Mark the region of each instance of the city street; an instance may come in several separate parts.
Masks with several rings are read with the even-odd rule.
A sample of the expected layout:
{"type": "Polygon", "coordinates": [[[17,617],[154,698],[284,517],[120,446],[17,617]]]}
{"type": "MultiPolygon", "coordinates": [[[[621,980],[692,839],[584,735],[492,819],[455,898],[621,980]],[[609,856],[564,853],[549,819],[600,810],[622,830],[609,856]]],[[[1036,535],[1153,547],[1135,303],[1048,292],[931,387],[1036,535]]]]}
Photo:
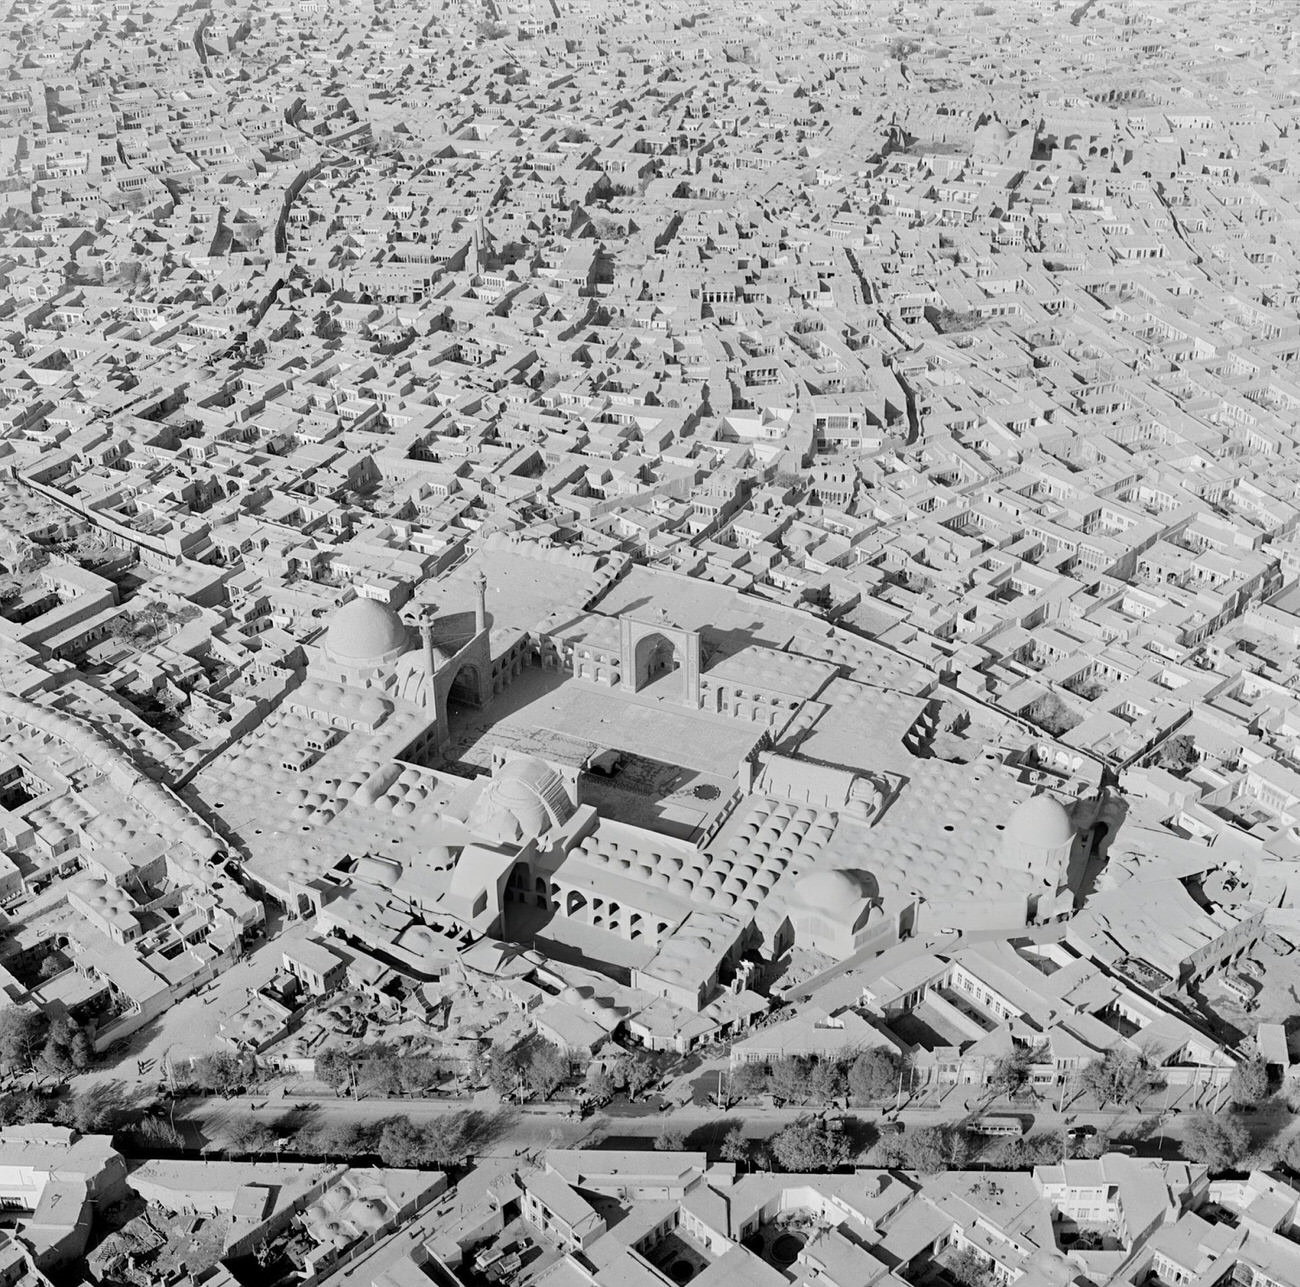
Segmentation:
{"type": "MultiPolygon", "coordinates": [[[[220,1150],[233,1123],[250,1118],[272,1125],[291,1113],[303,1123],[372,1123],[400,1115],[418,1124],[464,1110],[479,1110],[490,1123],[484,1156],[505,1156],[544,1148],[646,1143],[670,1127],[686,1134],[688,1148],[713,1148],[734,1125],[741,1124],[748,1139],[767,1139],[791,1122],[816,1110],[807,1106],[763,1107],[745,1103],[722,1111],[715,1106],[694,1104],[664,1112],[655,1104],[616,1104],[581,1121],[573,1118],[568,1103],[496,1107],[486,1095],[470,1101],[271,1097],[263,1095],[230,1098],[194,1097],[177,1101],[175,1120],[190,1146],[220,1150]]],[[[1088,1125],[1142,1154],[1174,1156],[1189,1113],[1169,1115],[1161,1132],[1161,1111],[1075,1110],[1058,1113],[1053,1106],[1013,1106],[996,1103],[983,1111],[1021,1116],[1030,1135],[1088,1125]]],[[[890,1120],[914,1127],[959,1121],[965,1116],[957,1105],[906,1106],[897,1114],[877,1108],[848,1108],[843,1115],[877,1127],[890,1120]]],[[[1271,1138],[1288,1138],[1297,1131],[1295,1118],[1283,1104],[1273,1102],[1260,1112],[1236,1114],[1258,1142],[1271,1138]]]]}

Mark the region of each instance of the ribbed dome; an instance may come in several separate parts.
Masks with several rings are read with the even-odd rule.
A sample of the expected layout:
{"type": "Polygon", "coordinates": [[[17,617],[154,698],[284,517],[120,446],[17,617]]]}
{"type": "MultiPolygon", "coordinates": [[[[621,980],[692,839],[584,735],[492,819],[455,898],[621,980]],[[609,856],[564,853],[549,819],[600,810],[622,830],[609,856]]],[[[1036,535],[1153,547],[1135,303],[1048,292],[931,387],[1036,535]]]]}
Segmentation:
{"type": "Polygon", "coordinates": [[[409,645],[407,630],[396,614],[390,608],[371,598],[359,597],[347,603],[335,613],[324,638],[324,649],[336,660],[355,663],[376,663],[390,659],[406,651],[409,645]]]}
{"type": "Polygon", "coordinates": [[[1007,825],[1007,838],[1021,844],[1044,849],[1054,849],[1071,843],[1075,836],[1075,829],[1065,808],[1051,796],[1039,794],[1023,802],[1012,812],[1007,825]]]}

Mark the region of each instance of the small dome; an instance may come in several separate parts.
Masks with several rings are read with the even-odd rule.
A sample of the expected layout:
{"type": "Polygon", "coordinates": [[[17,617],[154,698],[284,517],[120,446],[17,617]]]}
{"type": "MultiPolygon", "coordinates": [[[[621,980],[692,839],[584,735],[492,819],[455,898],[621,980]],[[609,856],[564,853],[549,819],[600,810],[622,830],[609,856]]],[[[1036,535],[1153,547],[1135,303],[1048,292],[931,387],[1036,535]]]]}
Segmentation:
{"type": "Polygon", "coordinates": [[[324,636],[324,648],[331,657],[341,662],[357,664],[376,664],[390,659],[406,651],[409,645],[407,629],[390,607],[368,597],[360,597],[350,601],[336,612],[324,636]]]}
{"type": "Polygon", "coordinates": [[[1007,824],[1006,839],[1034,848],[1055,849],[1073,842],[1075,829],[1065,808],[1050,796],[1039,794],[1021,803],[1011,814],[1007,824]]]}

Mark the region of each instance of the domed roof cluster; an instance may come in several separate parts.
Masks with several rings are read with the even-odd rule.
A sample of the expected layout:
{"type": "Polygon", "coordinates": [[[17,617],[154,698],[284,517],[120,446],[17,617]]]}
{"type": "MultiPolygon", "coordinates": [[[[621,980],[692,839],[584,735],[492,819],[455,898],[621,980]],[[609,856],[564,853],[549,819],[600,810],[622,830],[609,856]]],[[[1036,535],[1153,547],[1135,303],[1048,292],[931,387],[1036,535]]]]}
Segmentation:
{"type": "Polygon", "coordinates": [[[286,699],[287,708],[305,713],[315,723],[317,718],[310,712],[323,710],[349,721],[355,720],[368,727],[377,726],[394,709],[391,703],[370,690],[352,688],[342,684],[313,679],[308,679],[286,699]]]}
{"type": "Polygon", "coordinates": [[[801,871],[814,861],[821,845],[832,833],[831,816],[817,810],[759,800],[722,849],[704,853],[664,840],[654,847],[636,843],[615,827],[601,826],[576,847],[574,855],[596,867],[603,867],[698,904],[707,904],[720,911],[744,912],[756,908],[772,891],[787,871],[801,871]]]}
{"type": "Polygon", "coordinates": [[[396,613],[389,607],[372,598],[361,596],[346,603],[335,612],[322,640],[324,650],[335,662],[361,667],[369,667],[391,662],[411,647],[409,632],[396,613]]]}
{"type": "MultiPolygon", "coordinates": [[[[145,776],[122,749],[96,732],[85,720],[56,709],[26,702],[8,690],[0,690],[0,718],[39,734],[49,743],[60,743],[88,764],[106,774],[119,790],[130,791],[133,805],[148,814],[151,834],[171,844],[184,844],[204,858],[224,850],[222,840],[171,792],[145,776]]],[[[92,816],[76,804],[76,819],[57,816],[53,811],[60,807],[52,800],[49,837],[60,842],[72,838],[75,828],[92,816]]]]}
{"type": "Polygon", "coordinates": [[[997,899],[1025,894],[1042,886],[1007,864],[1005,835],[1011,816],[1024,788],[987,761],[961,765],[930,759],[909,761],[909,781],[883,815],[870,827],[844,815],[824,853],[826,863],[846,869],[868,868],[878,880],[883,898],[906,897],[915,889],[931,900],[997,899]]]}
{"type": "Polygon", "coordinates": [[[44,799],[27,813],[27,819],[32,826],[43,831],[47,838],[61,842],[81,832],[89,824],[93,826],[94,812],[79,796],[69,794],[44,799]]]}
{"type": "Polygon", "coordinates": [[[690,982],[699,978],[700,962],[714,960],[730,938],[732,925],[722,917],[703,913],[692,917],[689,930],[684,927],[661,944],[648,969],[658,978],[671,982],[690,982]]]}
{"type": "Polygon", "coordinates": [[[99,877],[87,877],[73,886],[73,892],[91,909],[108,920],[120,920],[136,911],[136,904],[129,894],[109,881],[99,877]]]}
{"type": "Polygon", "coordinates": [[[414,768],[404,768],[385,791],[374,800],[374,807],[381,812],[390,812],[399,817],[407,817],[420,810],[443,802],[445,794],[434,777],[414,768]]]}
{"type": "Polygon", "coordinates": [[[628,1012],[626,1008],[622,1008],[597,996],[593,988],[586,986],[580,987],[569,984],[558,995],[558,1000],[587,1014],[607,1030],[612,1031],[622,1020],[628,1012]]]}
{"type": "Polygon", "coordinates": [[[328,1189],[318,1200],[303,1211],[302,1218],[313,1238],[320,1243],[341,1248],[360,1238],[378,1231],[390,1218],[389,1202],[376,1193],[363,1193],[351,1183],[344,1181],[328,1189]]]}
{"type": "MultiPolygon", "coordinates": [[[[343,711],[347,701],[373,701],[376,707],[392,712],[384,725],[384,736],[399,739],[408,723],[414,736],[415,713],[396,710],[385,700],[340,687],[345,700],[336,707],[328,703],[331,685],[303,686],[297,692],[306,691],[306,700],[280,706],[234,749],[203,772],[199,780],[206,797],[215,803],[239,800],[241,807],[257,809],[264,819],[275,819],[285,806],[293,812],[283,820],[297,829],[308,829],[333,821],[355,797],[358,804],[373,805],[402,775],[401,767],[382,757],[380,743],[361,730],[348,734],[347,755],[331,753],[307,774],[294,774],[281,768],[285,757],[302,749],[305,736],[318,728],[318,720],[308,712],[315,701],[328,710],[343,711]],[[337,776],[328,773],[335,764],[337,776]]],[[[386,807],[392,809],[403,797],[397,796],[386,807]]],[[[411,798],[411,808],[412,812],[418,800],[411,798]]]]}

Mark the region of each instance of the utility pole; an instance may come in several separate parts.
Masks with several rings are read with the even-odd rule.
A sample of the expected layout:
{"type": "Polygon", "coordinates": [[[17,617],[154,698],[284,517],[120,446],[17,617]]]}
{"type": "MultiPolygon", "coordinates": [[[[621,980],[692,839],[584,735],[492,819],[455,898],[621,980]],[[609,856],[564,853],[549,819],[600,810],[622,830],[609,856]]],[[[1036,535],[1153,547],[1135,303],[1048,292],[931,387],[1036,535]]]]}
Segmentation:
{"type": "Polygon", "coordinates": [[[1160,1119],[1160,1128],[1158,1142],[1158,1147],[1162,1148],[1164,1140],[1170,1099],[1171,1083],[1167,1078],[1165,1100],[1160,1119]]]}

